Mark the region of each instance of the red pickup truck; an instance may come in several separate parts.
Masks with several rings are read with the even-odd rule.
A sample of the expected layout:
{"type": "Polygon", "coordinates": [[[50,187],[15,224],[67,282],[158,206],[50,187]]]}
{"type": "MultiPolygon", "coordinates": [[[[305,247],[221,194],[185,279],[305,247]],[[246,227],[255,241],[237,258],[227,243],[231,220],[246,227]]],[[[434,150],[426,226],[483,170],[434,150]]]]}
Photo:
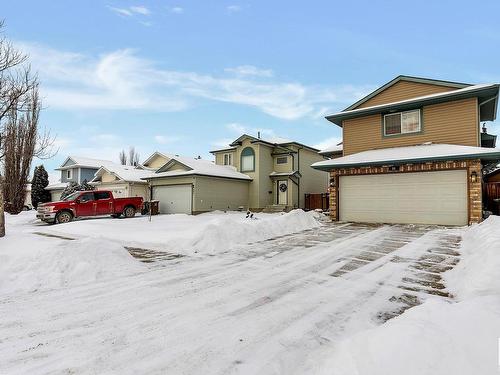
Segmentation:
{"type": "Polygon", "coordinates": [[[50,202],[38,205],[36,218],[48,223],[67,223],[78,217],[86,217],[93,216],[110,215],[117,218],[122,215],[127,218],[134,217],[137,211],[141,211],[143,204],[143,197],[114,198],[111,191],[101,190],[97,191],[78,191],[57,202],[50,202]]]}

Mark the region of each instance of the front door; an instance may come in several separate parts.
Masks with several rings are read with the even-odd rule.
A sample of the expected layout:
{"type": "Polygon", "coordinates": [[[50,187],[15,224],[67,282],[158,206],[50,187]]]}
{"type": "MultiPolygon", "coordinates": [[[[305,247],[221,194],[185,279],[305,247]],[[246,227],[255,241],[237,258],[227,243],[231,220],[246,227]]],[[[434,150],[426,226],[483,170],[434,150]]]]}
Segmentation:
{"type": "Polygon", "coordinates": [[[277,183],[277,204],[280,205],[287,205],[288,185],[288,181],[286,180],[278,180],[277,183]]]}

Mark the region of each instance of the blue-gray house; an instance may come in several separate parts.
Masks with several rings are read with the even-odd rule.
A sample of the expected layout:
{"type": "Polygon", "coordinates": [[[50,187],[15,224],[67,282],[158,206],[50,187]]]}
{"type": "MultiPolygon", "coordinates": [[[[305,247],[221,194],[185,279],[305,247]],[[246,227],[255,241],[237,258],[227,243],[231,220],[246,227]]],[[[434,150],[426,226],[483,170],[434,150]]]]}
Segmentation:
{"type": "Polygon", "coordinates": [[[81,183],[85,180],[89,182],[93,179],[96,172],[103,166],[114,164],[112,161],[95,159],[84,157],[72,156],[68,156],[59,168],[55,169],[61,172],[60,183],[52,184],[45,188],[50,191],[51,195],[52,201],[56,201],[60,199],[60,195],[69,182],[81,183]]]}

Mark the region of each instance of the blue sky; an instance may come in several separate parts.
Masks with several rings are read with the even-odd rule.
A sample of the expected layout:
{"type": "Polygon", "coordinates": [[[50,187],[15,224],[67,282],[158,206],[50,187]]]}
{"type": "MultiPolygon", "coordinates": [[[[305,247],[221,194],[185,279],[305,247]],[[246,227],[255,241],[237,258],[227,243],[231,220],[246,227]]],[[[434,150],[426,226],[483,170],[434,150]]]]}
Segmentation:
{"type": "MultiPolygon", "coordinates": [[[[210,157],[208,151],[223,146],[244,132],[256,134],[259,129],[265,137],[282,137],[321,147],[340,139],[340,129],[325,120],[323,115],[338,111],[382,84],[401,74],[475,83],[499,82],[500,28],[496,18],[500,11],[500,1],[383,1],[371,2],[321,1],[307,2],[285,1],[63,1],[59,0],[41,1],[3,0],[0,14],[6,23],[5,34],[30,55],[33,68],[39,72],[45,108],[40,123],[57,136],[58,155],[43,163],[51,170],[70,154],[116,160],[119,150],[135,145],[144,160],[153,150],[192,156],[210,157]]],[[[500,130],[495,124],[490,130],[500,130]]]]}

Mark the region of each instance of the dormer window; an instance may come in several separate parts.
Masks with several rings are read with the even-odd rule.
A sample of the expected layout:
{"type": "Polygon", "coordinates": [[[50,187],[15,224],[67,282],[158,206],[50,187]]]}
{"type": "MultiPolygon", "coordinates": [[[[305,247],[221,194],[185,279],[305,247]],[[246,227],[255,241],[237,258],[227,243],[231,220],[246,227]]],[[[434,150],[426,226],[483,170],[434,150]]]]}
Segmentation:
{"type": "Polygon", "coordinates": [[[251,172],[255,171],[255,154],[253,148],[249,147],[247,147],[241,151],[241,172],[251,172]]]}
{"type": "Polygon", "coordinates": [[[231,153],[227,153],[223,155],[223,164],[226,165],[232,165],[232,155],[231,153]]]}
{"type": "Polygon", "coordinates": [[[411,110],[413,111],[408,111],[388,114],[384,116],[384,136],[388,136],[404,134],[417,133],[421,131],[421,117],[420,110],[411,110]]]}

